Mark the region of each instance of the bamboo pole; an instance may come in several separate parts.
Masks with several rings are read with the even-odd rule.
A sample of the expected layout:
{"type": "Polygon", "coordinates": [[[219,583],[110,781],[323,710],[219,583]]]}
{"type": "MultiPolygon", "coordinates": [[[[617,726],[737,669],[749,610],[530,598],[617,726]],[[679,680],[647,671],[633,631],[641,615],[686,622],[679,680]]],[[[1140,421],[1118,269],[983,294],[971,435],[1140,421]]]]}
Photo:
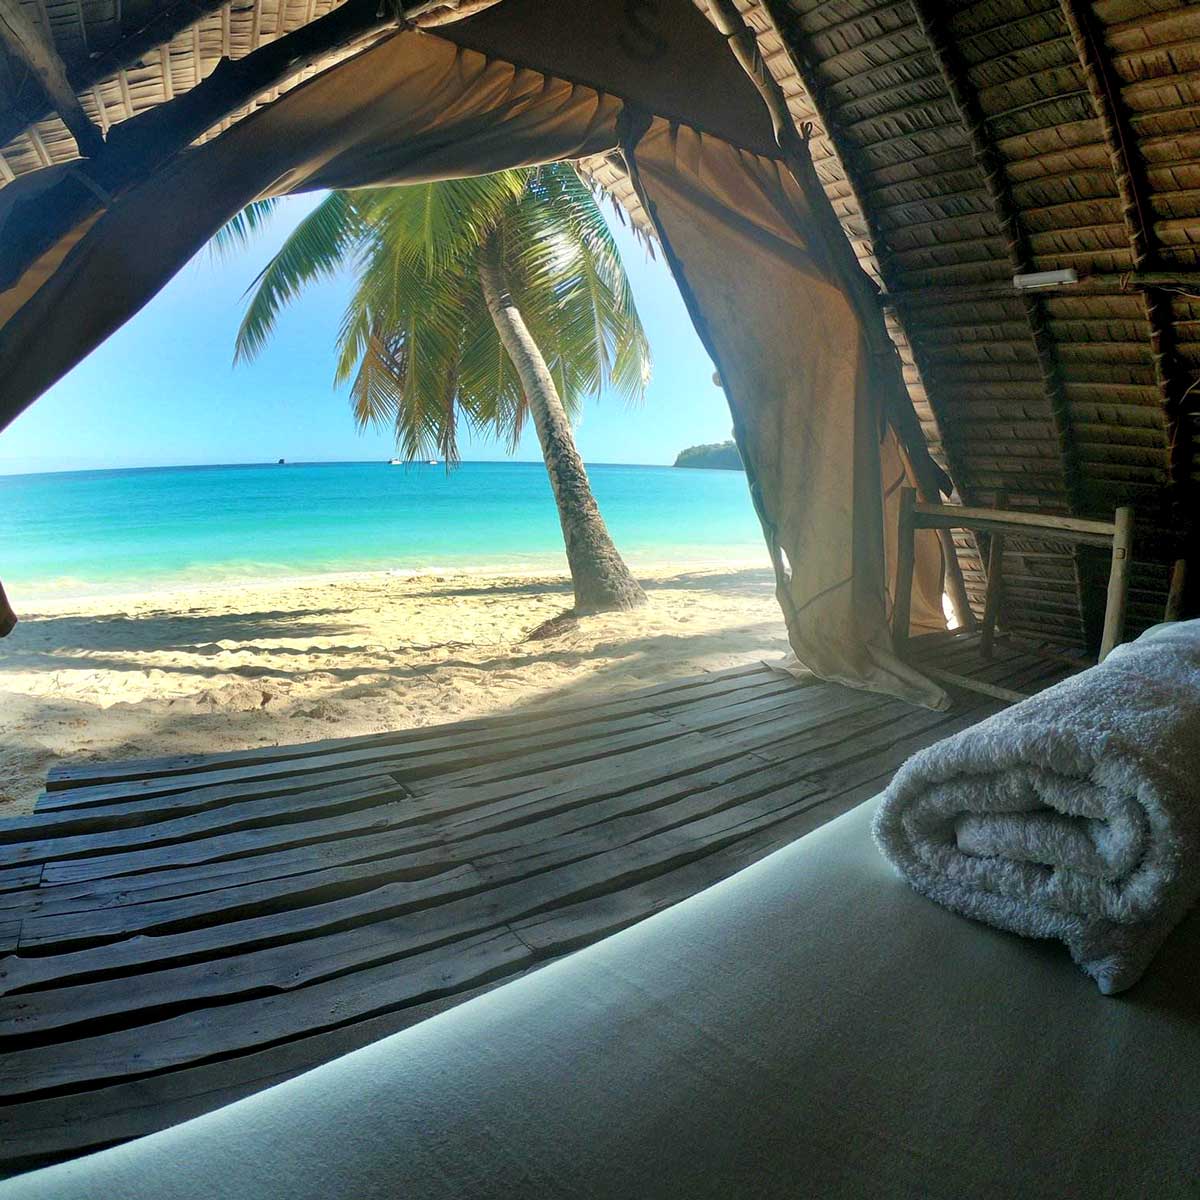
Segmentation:
{"type": "Polygon", "coordinates": [[[951,505],[933,505],[918,501],[916,506],[917,522],[919,528],[934,528],[948,525],[953,528],[975,528],[986,532],[997,531],[1018,534],[1036,530],[1060,540],[1108,547],[1116,531],[1115,521],[1111,522],[1017,510],[1007,510],[951,505]]]}
{"type": "Polygon", "coordinates": [[[1133,509],[1129,506],[1121,506],[1116,513],[1111,566],[1099,661],[1103,661],[1117,644],[1123,639],[1128,591],[1128,577],[1132,548],[1133,526],[1133,509]]]}
{"type": "MultiPolygon", "coordinates": [[[[1074,284],[1059,284],[1037,290],[1039,296],[1092,295],[1119,295],[1146,288],[1159,288],[1200,293],[1200,270],[1180,268],[1169,270],[1144,270],[1125,273],[1085,273],[1074,284]]],[[[913,288],[903,287],[889,290],[880,299],[885,307],[896,309],[1012,297],[1016,291],[1010,282],[990,284],[970,284],[913,288]]]]}
{"type": "Polygon", "coordinates": [[[1163,618],[1165,622],[1173,622],[1183,619],[1185,610],[1185,597],[1187,589],[1187,558],[1179,558],[1174,561],[1168,595],[1163,618]]]}
{"type": "Polygon", "coordinates": [[[993,658],[993,648],[996,625],[1002,593],[1002,582],[1004,535],[1000,533],[994,533],[990,540],[987,570],[987,584],[984,613],[981,632],[980,645],[982,657],[986,660],[993,658]]]}
{"type": "Polygon", "coordinates": [[[1018,703],[1028,698],[1027,694],[993,684],[986,681],[928,666],[923,664],[922,671],[936,682],[966,690],[1011,704],[1018,703]]]}
{"type": "Polygon", "coordinates": [[[892,627],[893,647],[898,656],[902,656],[908,644],[911,619],[911,595],[915,565],[915,542],[916,528],[915,515],[916,493],[913,488],[906,487],[901,490],[897,552],[897,569],[893,610],[893,623],[892,627]]]}

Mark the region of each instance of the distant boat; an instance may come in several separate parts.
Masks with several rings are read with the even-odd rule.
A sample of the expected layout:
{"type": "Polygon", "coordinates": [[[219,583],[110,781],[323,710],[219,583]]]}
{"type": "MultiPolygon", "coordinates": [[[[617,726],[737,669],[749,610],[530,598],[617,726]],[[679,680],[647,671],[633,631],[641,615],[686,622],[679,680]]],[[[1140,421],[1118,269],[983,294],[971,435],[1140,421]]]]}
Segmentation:
{"type": "Polygon", "coordinates": [[[278,461],[277,465],[285,465],[285,459],[281,457],[278,461]]]}
{"type": "Polygon", "coordinates": [[[435,459],[427,460],[427,465],[439,465],[439,460],[435,459]]]}
{"type": "Polygon", "coordinates": [[[403,465],[403,461],[399,458],[392,458],[388,460],[388,465],[403,465]]]}

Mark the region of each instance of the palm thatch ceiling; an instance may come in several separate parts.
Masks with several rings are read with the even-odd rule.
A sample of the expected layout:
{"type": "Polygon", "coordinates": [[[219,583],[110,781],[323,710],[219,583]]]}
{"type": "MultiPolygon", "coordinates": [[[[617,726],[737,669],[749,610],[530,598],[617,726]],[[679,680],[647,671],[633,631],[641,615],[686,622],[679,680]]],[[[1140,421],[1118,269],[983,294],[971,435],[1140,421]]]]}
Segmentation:
{"type": "MultiPolygon", "coordinates": [[[[1109,518],[1117,504],[1134,504],[1139,522],[1129,617],[1135,630],[1161,618],[1173,561],[1193,549],[1200,391],[1200,4],[1151,0],[737,0],[798,131],[807,137],[818,173],[862,265],[875,280],[927,440],[964,502],[1109,518]],[[1078,283],[1033,292],[1014,289],[1013,275],[1064,269],[1074,270],[1078,283]]],[[[0,0],[0,18],[14,13],[55,49],[78,105],[73,114],[16,52],[0,53],[0,186],[20,175],[73,159],[90,123],[101,134],[208,81],[223,59],[245,62],[335,11],[336,0],[0,0]]],[[[1072,645],[1097,644],[1107,566],[1103,557],[1051,543],[1007,544],[1002,618],[1009,629],[1072,645]]],[[[400,6],[404,16],[469,45],[506,28],[535,30],[561,73],[599,84],[577,32],[563,31],[556,50],[545,16],[588,9],[516,0],[438,0],[400,6]]],[[[369,38],[385,35],[394,0],[346,0],[342,35],[323,52],[291,55],[270,86],[219,115],[200,137],[207,139],[369,38]]],[[[706,78],[673,80],[681,117],[702,106],[710,118],[755,126],[748,145],[770,134],[764,113],[742,111],[732,89],[706,78]]],[[[680,0],[631,0],[624,5],[631,36],[643,41],[651,73],[654,45],[680,0]]],[[[959,555],[974,602],[981,603],[984,580],[977,546],[963,537],[959,555]]],[[[636,213],[636,203],[617,163],[600,161],[588,168],[636,213]]]]}

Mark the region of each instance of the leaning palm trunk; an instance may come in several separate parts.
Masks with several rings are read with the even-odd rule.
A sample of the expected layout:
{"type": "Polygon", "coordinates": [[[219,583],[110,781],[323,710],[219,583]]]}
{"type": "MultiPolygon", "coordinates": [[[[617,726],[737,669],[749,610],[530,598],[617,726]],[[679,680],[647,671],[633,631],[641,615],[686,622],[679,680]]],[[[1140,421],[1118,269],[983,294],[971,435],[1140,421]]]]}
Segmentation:
{"type": "MultiPolygon", "coordinates": [[[[591,192],[568,163],[400,188],[331,193],[296,228],[261,274],[238,335],[237,356],[252,357],[266,344],[280,309],[311,282],[353,264],[359,277],[338,334],[337,383],[351,381],[351,402],[358,424],[394,424],[397,448],[412,460],[438,452],[449,464],[457,460],[456,423],[461,413],[475,430],[491,430],[515,443],[527,415],[533,418],[557,507],[579,613],[631,609],[646,599],[617,552],[599,512],[571,433],[571,419],[586,397],[607,389],[632,401],[642,398],[649,375],[650,355],[616,245],[591,192]],[[554,347],[548,362],[542,346],[554,347]]],[[[264,214],[261,202],[227,228],[228,240],[241,241],[264,214]]]]}
{"type": "Polygon", "coordinates": [[[645,595],[617,551],[594,499],[583,463],[574,442],[569,423],[549,369],[505,283],[504,272],[494,238],[490,238],[479,248],[478,265],[484,299],[503,345],[519,377],[533,419],[558,510],[574,592],[576,613],[630,609],[646,602],[645,595]]]}

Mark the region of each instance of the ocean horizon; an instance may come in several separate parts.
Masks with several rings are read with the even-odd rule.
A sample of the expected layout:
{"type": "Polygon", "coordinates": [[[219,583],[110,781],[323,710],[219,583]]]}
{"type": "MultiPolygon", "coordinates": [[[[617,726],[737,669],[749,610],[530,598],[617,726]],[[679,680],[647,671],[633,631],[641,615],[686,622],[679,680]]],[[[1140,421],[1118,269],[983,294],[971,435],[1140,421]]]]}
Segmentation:
{"type": "MultiPolygon", "coordinates": [[[[559,524],[545,468],[540,462],[464,462],[455,467],[375,461],[134,467],[0,476],[0,501],[7,518],[0,542],[0,580],[23,600],[336,573],[474,571],[553,572],[567,569],[559,524]]],[[[743,472],[658,466],[588,463],[593,491],[618,548],[632,568],[769,563],[743,472]]]]}

